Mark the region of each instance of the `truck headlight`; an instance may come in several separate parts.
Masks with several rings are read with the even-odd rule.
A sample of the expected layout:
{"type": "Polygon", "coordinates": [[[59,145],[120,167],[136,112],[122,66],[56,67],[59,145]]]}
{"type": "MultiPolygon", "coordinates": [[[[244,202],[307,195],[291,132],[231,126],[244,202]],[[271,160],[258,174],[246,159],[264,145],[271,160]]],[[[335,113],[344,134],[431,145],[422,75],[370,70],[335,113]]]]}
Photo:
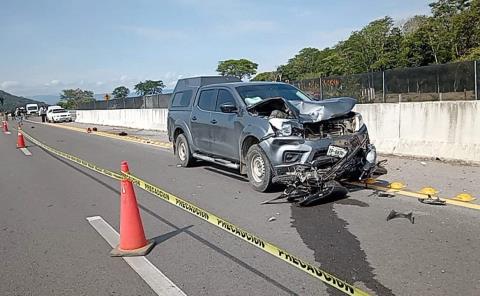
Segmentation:
{"type": "Polygon", "coordinates": [[[281,136],[291,136],[292,134],[292,125],[289,123],[285,123],[285,121],[282,125],[280,130],[278,130],[278,134],[281,136]]]}
{"type": "Polygon", "coordinates": [[[354,117],[354,131],[357,132],[364,126],[364,122],[362,117],[360,113],[359,115],[358,112],[354,117]]]}
{"type": "Polygon", "coordinates": [[[274,130],[276,135],[279,136],[291,136],[292,134],[292,124],[288,121],[284,119],[274,118],[269,120],[270,123],[274,130]]]}

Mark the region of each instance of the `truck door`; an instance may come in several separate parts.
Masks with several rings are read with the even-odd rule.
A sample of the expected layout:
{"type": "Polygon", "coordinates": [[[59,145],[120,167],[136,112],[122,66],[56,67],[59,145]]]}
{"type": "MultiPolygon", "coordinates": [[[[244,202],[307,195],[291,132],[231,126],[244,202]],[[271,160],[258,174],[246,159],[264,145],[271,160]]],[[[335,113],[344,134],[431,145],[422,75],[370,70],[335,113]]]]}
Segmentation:
{"type": "Polygon", "coordinates": [[[198,99],[193,106],[190,120],[190,124],[194,148],[199,151],[208,154],[212,154],[213,136],[211,113],[215,110],[217,93],[218,89],[207,89],[200,92],[198,99]]]}
{"type": "Polygon", "coordinates": [[[215,110],[211,114],[211,123],[212,121],[211,129],[213,130],[214,142],[212,149],[213,154],[236,161],[240,159],[239,154],[239,148],[238,146],[240,134],[242,130],[242,125],[238,117],[238,111],[239,105],[232,94],[228,89],[219,89],[216,102],[215,110]],[[220,109],[222,105],[227,105],[230,107],[234,107],[237,109],[224,110],[220,109]]]}

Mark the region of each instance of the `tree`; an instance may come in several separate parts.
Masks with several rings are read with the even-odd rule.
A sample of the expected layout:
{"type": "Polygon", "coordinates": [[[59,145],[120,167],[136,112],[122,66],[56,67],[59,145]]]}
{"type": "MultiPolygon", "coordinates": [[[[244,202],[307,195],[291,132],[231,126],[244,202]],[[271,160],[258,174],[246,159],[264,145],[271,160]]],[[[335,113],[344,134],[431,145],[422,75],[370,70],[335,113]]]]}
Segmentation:
{"type": "Polygon", "coordinates": [[[258,64],[255,63],[246,59],[237,59],[239,60],[229,59],[231,60],[219,61],[218,66],[216,71],[223,76],[232,76],[236,77],[240,79],[246,78],[248,79],[257,72],[258,64]]]}
{"type": "Polygon", "coordinates": [[[276,72],[272,71],[274,72],[262,72],[257,74],[251,81],[276,81],[276,72]]]}
{"type": "Polygon", "coordinates": [[[75,89],[68,89],[62,90],[62,93],[60,95],[60,100],[58,104],[59,105],[66,109],[76,109],[80,104],[87,103],[95,101],[93,91],[85,90],[83,90],[79,88],[75,89]]]}
{"type": "MultiPolygon", "coordinates": [[[[399,34],[399,30],[393,28],[393,20],[389,17],[384,17],[384,18],[370,22],[368,25],[359,31],[353,32],[349,38],[342,44],[341,50],[343,50],[347,57],[350,67],[355,73],[364,72],[376,71],[393,67],[392,63],[392,59],[388,57],[388,44],[394,42],[396,38],[394,35],[399,34]]],[[[390,44],[390,47],[394,48],[398,45],[390,44]]]]}
{"type": "Polygon", "coordinates": [[[429,4],[431,8],[433,16],[436,18],[451,17],[456,14],[461,12],[469,8],[472,0],[438,0],[437,2],[433,2],[429,4]]]}
{"type": "Polygon", "coordinates": [[[428,17],[424,15],[415,15],[407,20],[403,25],[402,28],[402,33],[406,34],[410,34],[415,32],[423,25],[428,21],[428,17]]]}
{"type": "Polygon", "coordinates": [[[163,89],[165,86],[162,80],[156,80],[158,81],[152,80],[147,80],[143,82],[142,81],[135,85],[134,89],[138,95],[143,95],[141,96],[150,95],[161,94],[163,89]]]}
{"type": "MultiPolygon", "coordinates": [[[[429,4],[432,12],[432,16],[415,16],[407,20],[401,28],[394,26],[393,19],[387,16],[371,22],[360,30],[352,32],[346,40],[338,42],[334,47],[320,50],[315,48],[303,48],[285,64],[276,68],[277,77],[284,81],[289,80],[291,81],[335,75],[345,75],[368,72],[380,71],[397,67],[414,67],[451,62],[453,61],[478,59],[480,44],[480,0],[438,0],[429,4]]],[[[265,78],[263,74],[253,79],[257,80],[265,78]]]]}
{"type": "Polygon", "coordinates": [[[119,99],[125,99],[128,95],[130,92],[130,91],[127,87],[123,86],[119,86],[114,89],[112,93],[114,97],[114,98],[119,99]]]}

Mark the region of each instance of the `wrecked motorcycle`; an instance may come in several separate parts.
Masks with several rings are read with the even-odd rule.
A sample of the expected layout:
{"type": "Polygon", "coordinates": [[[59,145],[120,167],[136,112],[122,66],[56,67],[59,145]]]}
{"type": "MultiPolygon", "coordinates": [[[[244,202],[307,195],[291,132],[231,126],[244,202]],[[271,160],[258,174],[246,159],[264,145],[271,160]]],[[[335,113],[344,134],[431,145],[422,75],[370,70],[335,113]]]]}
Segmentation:
{"type": "Polygon", "coordinates": [[[273,201],[286,198],[287,202],[294,202],[301,206],[309,206],[319,202],[346,195],[348,191],[338,180],[361,180],[369,178],[373,175],[381,175],[386,173],[386,169],[377,160],[377,154],[374,145],[368,143],[368,138],[359,139],[354,137],[350,142],[349,147],[343,147],[348,153],[334,157],[326,157],[303,164],[298,164],[286,167],[286,173],[275,177],[273,181],[285,185],[285,189],[281,195],[264,203],[269,203],[273,201]]]}

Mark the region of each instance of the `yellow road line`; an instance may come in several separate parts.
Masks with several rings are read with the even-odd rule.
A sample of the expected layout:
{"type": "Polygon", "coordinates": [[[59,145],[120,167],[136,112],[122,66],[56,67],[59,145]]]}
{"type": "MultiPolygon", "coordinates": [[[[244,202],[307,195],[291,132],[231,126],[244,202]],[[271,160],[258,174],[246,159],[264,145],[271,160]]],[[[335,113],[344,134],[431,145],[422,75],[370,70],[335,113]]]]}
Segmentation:
{"type": "MultiPolygon", "coordinates": [[[[114,134],[110,132],[96,131],[92,131],[91,134],[120,140],[148,145],[161,148],[168,149],[172,148],[172,144],[168,142],[146,139],[141,137],[135,136],[121,136],[114,134]]],[[[86,129],[82,128],[64,125],[46,123],[42,123],[33,121],[28,121],[37,124],[42,124],[55,127],[79,132],[86,133],[86,129]]]]}
{"type": "MultiPolygon", "coordinates": [[[[397,193],[404,196],[411,197],[419,199],[427,199],[428,195],[420,193],[410,191],[406,190],[401,190],[393,189],[386,187],[374,184],[367,184],[360,182],[343,182],[346,184],[377,190],[388,192],[397,193]]],[[[447,198],[440,198],[440,200],[444,201],[448,204],[472,209],[476,210],[480,210],[480,205],[478,204],[466,202],[459,201],[447,198]]]]}

